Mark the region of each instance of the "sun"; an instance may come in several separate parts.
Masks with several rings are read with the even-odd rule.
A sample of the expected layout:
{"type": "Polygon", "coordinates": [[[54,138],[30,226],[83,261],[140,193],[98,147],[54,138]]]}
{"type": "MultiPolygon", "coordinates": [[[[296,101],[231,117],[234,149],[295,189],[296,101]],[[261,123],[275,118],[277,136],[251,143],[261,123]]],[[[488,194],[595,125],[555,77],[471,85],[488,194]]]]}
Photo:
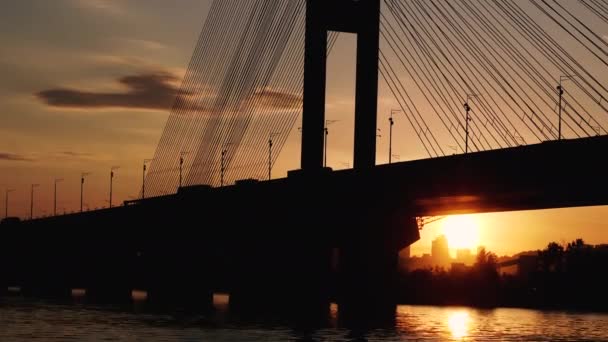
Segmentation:
{"type": "Polygon", "coordinates": [[[443,233],[447,238],[450,249],[467,249],[474,250],[479,244],[479,224],[473,215],[457,215],[455,216],[449,216],[443,221],[442,226],[443,233]]]}

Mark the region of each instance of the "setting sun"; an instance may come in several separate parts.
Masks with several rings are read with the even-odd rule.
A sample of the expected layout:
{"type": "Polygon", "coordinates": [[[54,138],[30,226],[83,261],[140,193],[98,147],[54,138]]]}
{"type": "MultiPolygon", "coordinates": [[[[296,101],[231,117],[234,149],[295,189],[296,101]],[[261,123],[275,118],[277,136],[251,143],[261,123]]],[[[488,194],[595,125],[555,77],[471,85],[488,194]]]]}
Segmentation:
{"type": "Polygon", "coordinates": [[[470,215],[458,215],[456,216],[448,216],[442,223],[442,230],[448,241],[449,247],[452,249],[460,249],[464,248],[474,250],[479,244],[479,225],[476,219],[470,215]]]}

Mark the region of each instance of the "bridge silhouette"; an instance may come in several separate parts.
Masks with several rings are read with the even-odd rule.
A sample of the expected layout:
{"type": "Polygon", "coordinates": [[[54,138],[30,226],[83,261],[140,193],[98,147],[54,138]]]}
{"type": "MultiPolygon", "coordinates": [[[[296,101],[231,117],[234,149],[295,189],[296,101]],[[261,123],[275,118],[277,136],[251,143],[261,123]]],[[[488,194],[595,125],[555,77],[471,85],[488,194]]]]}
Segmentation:
{"type": "MultiPolygon", "coordinates": [[[[480,113],[470,113],[474,83],[456,93],[465,95],[464,115],[443,124],[466,153],[447,156],[424,121],[417,121],[382,47],[382,36],[394,52],[400,49],[396,30],[414,28],[414,21],[393,28],[385,16],[403,16],[404,11],[421,24],[424,11],[448,14],[444,5],[372,0],[241,2],[219,0],[214,3],[146,179],[146,196],[114,208],[19,222],[7,220],[2,224],[4,272],[0,285],[20,286],[24,292],[39,295],[65,295],[73,288],[86,288],[89,296],[100,299],[129,299],[133,288],[146,290],[151,301],[188,306],[210,306],[213,291],[229,291],[231,306],[242,309],[296,307],[305,312],[326,310],[331,299],[336,300],[345,313],[394,314],[394,291],[398,252],[420,238],[416,217],[455,214],[570,207],[608,204],[608,182],[601,157],[608,148],[608,137],[599,120],[585,111],[575,98],[564,100],[561,87],[555,97],[558,101],[558,127],[528,102],[511,99],[509,105],[527,109],[517,117],[539,142],[522,145],[523,136],[511,128],[499,104],[488,99],[479,100],[480,113]],[[335,171],[324,166],[325,106],[327,56],[336,36],[334,32],[357,33],[357,64],[353,169],[335,171]],[[377,116],[379,72],[394,93],[423,145],[433,158],[376,165],[377,116]],[[286,178],[272,179],[272,166],[286,139],[272,133],[293,125],[299,112],[297,86],[290,76],[301,69],[281,65],[281,56],[303,54],[302,140],[301,169],[290,171],[286,178]],[[235,176],[268,170],[268,181],[246,177],[225,183],[225,170],[243,156],[246,161],[268,147],[268,165],[257,164],[235,176]],[[304,12],[305,41],[301,51],[290,47],[290,36],[299,34],[297,17],[304,12]],[[164,172],[179,156],[179,188],[176,194],[162,195],[160,190],[176,182],[177,172],[164,172]],[[228,27],[243,34],[238,38],[219,34],[228,27]],[[480,133],[468,136],[470,115],[476,115],[471,125],[480,133]],[[267,112],[257,113],[264,105],[285,115],[267,112]],[[575,139],[563,139],[562,124],[575,139]],[[277,82],[272,75],[285,73],[277,82]],[[182,165],[187,169],[182,185],[182,165]],[[487,114],[486,126],[479,122],[487,114]],[[491,148],[493,138],[499,148],[491,148]],[[217,92],[205,98],[204,92],[217,92]],[[204,83],[196,77],[208,77],[204,83]],[[210,71],[202,76],[203,67],[210,71]]],[[[573,64],[580,71],[570,79],[601,108],[605,109],[595,78],[573,64]]],[[[462,2],[485,23],[489,20],[478,7],[462,2]]],[[[518,11],[518,6],[508,3],[500,6],[505,16],[518,11]]],[[[509,23],[533,30],[514,18],[509,23]]],[[[443,84],[452,86],[446,73],[443,84]]],[[[504,75],[497,68],[489,74],[504,75]]],[[[521,70],[532,70],[529,65],[521,65],[521,70]]]]}

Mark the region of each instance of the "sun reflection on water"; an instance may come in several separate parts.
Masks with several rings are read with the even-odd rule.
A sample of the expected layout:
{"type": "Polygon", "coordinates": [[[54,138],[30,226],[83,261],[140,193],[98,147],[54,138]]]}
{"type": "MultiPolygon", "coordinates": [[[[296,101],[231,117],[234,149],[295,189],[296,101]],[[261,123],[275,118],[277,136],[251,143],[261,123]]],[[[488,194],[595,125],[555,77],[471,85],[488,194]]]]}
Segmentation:
{"type": "Polygon", "coordinates": [[[468,332],[470,317],[467,311],[458,311],[451,313],[448,317],[448,326],[451,333],[453,337],[457,339],[461,339],[467,336],[468,332]]]}

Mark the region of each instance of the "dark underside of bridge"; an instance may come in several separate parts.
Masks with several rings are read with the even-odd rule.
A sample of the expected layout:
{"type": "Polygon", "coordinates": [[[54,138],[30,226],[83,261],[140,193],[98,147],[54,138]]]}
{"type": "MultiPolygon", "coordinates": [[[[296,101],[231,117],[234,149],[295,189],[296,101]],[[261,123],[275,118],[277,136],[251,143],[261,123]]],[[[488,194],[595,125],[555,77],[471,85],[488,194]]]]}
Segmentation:
{"type": "Polygon", "coordinates": [[[181,188],[177,195],[149,199],[110,209],[2,225],[0,287],[20,286],[24,292],[36,295],[67,295],[70,288],[86,288],[91,298],[115,300],[130,298],[131,289],[147,289],[150,301],[198,308],[209,306],[212,291],[229,291],[233,308],[248,309],[295,307],[303,311],[327,309],[330,300],[338,301],[341,310],[356,312],[391,312],[394,279],[398,251],[420,238],[414,217],[418,216],[598,205],[608,204],[608,182],[602,157],[608,149],[608,136],[543,143],[515,148],[378,166],[365,171],[356,170],[307,172],[295,171],[286,178],[267,182],[245,181],[224,188],[196,187],[181,188]]]}

